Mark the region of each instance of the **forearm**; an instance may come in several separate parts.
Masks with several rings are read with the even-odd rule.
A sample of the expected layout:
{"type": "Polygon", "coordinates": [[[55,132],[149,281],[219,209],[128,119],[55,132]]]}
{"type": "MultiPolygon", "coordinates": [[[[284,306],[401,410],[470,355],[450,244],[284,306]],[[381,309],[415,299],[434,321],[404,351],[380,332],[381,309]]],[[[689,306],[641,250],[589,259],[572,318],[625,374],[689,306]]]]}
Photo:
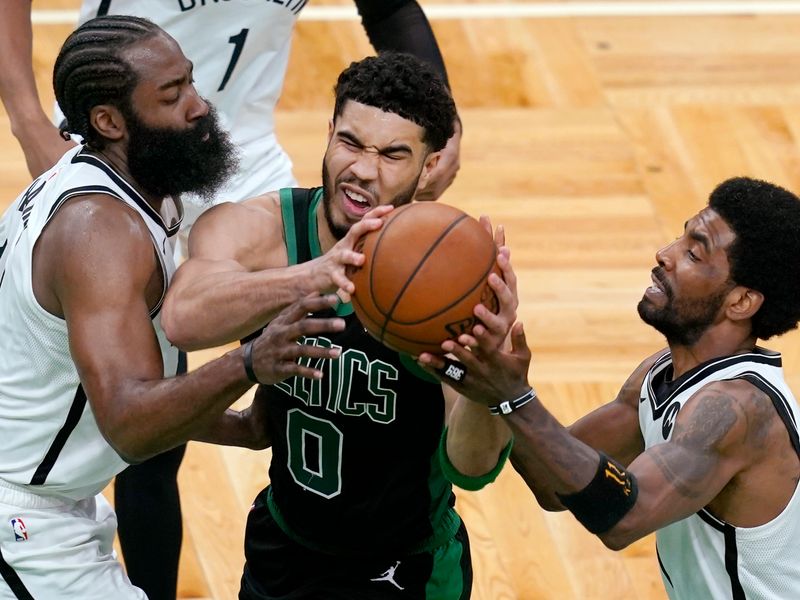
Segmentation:
{"type": "Polygon", "coordinates": [[[561,503],[555,494],[570,494],[581,490],[593,479],[599,463],[599,455],[596,451],[570,434],[536,398],[525,406],[503,418],[513,434],[515,439],[511,463],[528,485],[544,508],[551,510],[561,508],[561,503]]]}
{"type": "MultiPolygon", "coordinates": [[[[121,455],[131,462],[139,462],[209,432],[229,406],[254,384],[245,377],[241,349],[238,348],[186,375],[156,381],[126,380],[120,383],[117,390],[107,390],[114,398],[102,404],[111,408],[104,415],[101,411],[96,416],[106,438],[121,455]]],[[[227,427],[237,427],[228,421],[227,427]]]]}
{"type": "Polygon", "coordinates": [[[390,2],[386,0],[355,0],[365,30],[374,48],[379,52],[388,50],[413,54],[431,64],[441,75],[445,82],[449,85],[444,61],[429,22],[418,2],[398,0],[390,2]]]}
{"type": "Polygon", "coordinates": [[[511,431],[502,419],[492,416],[486,407],[459,396],[455,401],[448,420],[447,447],[447,454],[451,463],[456,470],[466,476],[479,477],[488,473],[496,467],[503,451],[508,445],[511,439],[511,431]]]}
{"type": "Polygon", "coordinates": [[[271,442],[268,438],[265,428],[262,423],[256,421],[251,418],[252,406],[241,411],[237,411],[229,408],[206,430],[198,433],[194,438],[195,440],[214,444],[249,448],[255,450],[260,450],[268,447],[271,442]]]}
{"type": "Polygon", "coordinates": [[[47,120],[39,100],[32,64],[32,47],[31,0],[4,0],[3,16],[0,20],[0,95],[9,117],[14,135],[18,137],[23,133],[27,123],[47,120]]]}
{"type": "Polygon", "coordinates": [[[194,277],[189,273],[183,273],[170,288],[162,311],[162,325],[171,343],[185,351],[190,351],[223,345],[243,338],[265,326],[280,310],[311,291],[305,286],[304,264],[292,267],[254,272],[230,271],[194,277]]]}

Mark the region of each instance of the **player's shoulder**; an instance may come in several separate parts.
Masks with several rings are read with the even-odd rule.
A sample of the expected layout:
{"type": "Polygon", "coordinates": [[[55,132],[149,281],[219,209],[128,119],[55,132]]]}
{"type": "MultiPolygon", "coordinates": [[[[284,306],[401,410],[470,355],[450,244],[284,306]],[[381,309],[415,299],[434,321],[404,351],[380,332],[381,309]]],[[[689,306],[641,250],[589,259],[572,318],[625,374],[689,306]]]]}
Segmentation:
{"type": "Polygon", "coordinates": [[[745,379],[728,379],[708,382],[695,391],[685,404],[677,417],[673,439],[684,444],[694,441],[707,447],[713,447],[722,452],[739,452],[742,447],[749,448],[754,451],[764,447],[763,443],[780,419],[770,397],[763,391],[745,379]]]}
{"type": "Polygon", "coordinates": [[[76,195],[60,206],[48,225],[47,230],[61,230],[79,239],[91,236],[92,240],[101,241],[104,237],[119,243],[120,241],[146,239],[150,245],[150,236],[148,228],[142,216],[134,207],[112,195],[100,193],[76,195]]]}
{"type": "Polygon", "coordinates": [[[622,386],[617,397],[618,401],[628,403],[634,406],[638,406],[641,388],[648,373],[657,362],[668,353],[668,349],[661,349],[643,360],[633,371],[628,377],[622,386]]]}

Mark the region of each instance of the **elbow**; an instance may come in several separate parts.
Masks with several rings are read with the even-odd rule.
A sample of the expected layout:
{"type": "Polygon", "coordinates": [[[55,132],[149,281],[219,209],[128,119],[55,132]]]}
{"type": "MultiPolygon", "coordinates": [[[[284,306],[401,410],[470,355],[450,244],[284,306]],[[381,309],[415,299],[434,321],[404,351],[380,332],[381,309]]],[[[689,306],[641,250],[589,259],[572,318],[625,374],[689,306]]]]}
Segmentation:
{"type": "Polygon", "coordinates": [[[182,350],[187,352],[201,349],[197,339],[185,325],[176,315],[177,311],[172,303],[165,302],[161,312],[161,326],[168,341],[174,346],[182,350]]]}
{"type": "Polygon", "coordinates": [[[634,530],[624,519],[606,532],[597,534],[598,537],[607,548],[614,551],[619,551],[624,549],[634,542],[643,537],[641,533],[634,530]]]}

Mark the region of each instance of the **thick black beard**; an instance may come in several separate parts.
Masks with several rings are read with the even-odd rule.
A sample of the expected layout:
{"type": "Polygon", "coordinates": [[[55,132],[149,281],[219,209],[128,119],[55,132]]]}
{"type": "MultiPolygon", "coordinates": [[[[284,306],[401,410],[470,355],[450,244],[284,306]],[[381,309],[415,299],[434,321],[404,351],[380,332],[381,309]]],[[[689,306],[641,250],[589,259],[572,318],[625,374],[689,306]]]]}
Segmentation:
{"type": "MultiPolygon", "coordinates": [[[[334,182],[330,180],[329,173],[325,159],[323,159],[322,168],[323,194],[323,210],[327,226],[336,240],[340,240],[344,238],[350,229],[351,224],[340,225],[334,222],[331,207],[336,186],[340,183],[351,183],[369,192],[373,197],[377,197],[373,189],[368,185],[360,181],[354,177],[351,177],[334,182]]],[[[395,196],[390,204],[397,207],[410,203],[413,199],[421,173],[421,170],[410,186],[395,196]]]]}
{"type": "Polygon", "coordinates": [[[656,308],[645,297],[637,304],[637,310],[641,319],[664,335],[669,345],[691,347],[699,340],[712,324],[731,288],[727,285],[715,295],[697,301],[687,302],[675,301],[672,289],[664,279],[660,279],[667,299],[667,304],[662,308],[656,308]]]}
{"type": "Polygon", "coordinates": [[[209,201],[214,194],[238,169],[238,159],[236,149],[229,136],[219,125],[216,112],[211,106],[209,113],[186,130],[148,126],[132,111],[125,117],[129,133],[128,156],[128,167],[133,178],[142,189],[156,197],[177,196],[182,193],[191,192],[209,201]]]}

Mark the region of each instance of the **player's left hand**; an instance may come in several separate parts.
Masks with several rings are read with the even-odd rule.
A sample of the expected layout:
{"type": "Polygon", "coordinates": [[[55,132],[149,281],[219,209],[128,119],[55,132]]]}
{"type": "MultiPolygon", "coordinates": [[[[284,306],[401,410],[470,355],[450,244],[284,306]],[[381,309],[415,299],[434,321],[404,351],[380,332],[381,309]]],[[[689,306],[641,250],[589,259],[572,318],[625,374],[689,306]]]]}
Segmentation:
{"type": "Polygon", "coordinates": [[[460,119],[456,118],[454,125],[455,132],[441,152],[438,162],[431,172],[428,181],[424,187],[417,189],[414,199],[418,201],[436,201],[453,182],[460,167],[460,144],[462,132],[460,119]]]}
{"type": "MultiPolygon", "coordinates": [[[[508,389],[520,388],[525,391],[527,384],[527,368],[530,361],[530,355],[520,323],[516,323],[516,310],[518,306],[517,279],[510,262],[510,250],[505,246],[500,246],[497,261],[504,277],[493,273],[489,277],[489,284],[498,298],[499,310],[496,315],[481,304],[473,309],[480,322],[474,326],[471,334],[462,334],[458,339],[443,342],[442,350],[460,361],[466,369],[466,374],[460,382],[442,375],[447,363],[442,357],[424,352],[418,359],[420,364],[456,390],[473,400],[490,405],[519,396],[507,396],[508,389]]],[[[496,237],[505,240],[501,230],[496,237]]]]}

